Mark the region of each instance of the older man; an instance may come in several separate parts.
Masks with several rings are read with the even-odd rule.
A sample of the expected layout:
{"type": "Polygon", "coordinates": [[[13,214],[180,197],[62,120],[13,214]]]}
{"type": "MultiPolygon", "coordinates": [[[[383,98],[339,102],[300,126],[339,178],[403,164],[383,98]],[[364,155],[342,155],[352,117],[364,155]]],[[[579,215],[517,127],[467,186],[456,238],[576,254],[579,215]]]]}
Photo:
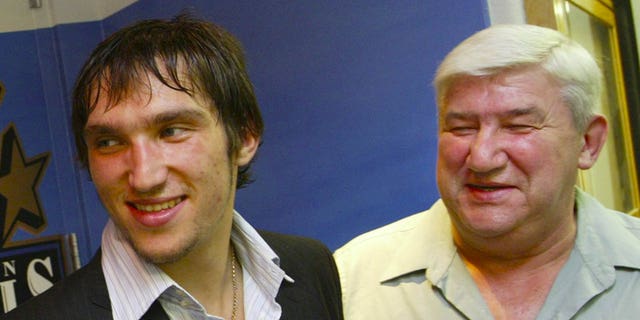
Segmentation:
{"type": "Polygon", "coordinates": [[[640,305],[636,301],[640,293],[640,220],[605,208],[596,200],[575,187],[579,169],[588,169],[594,164],[606,139],[607,120],[594,112],[601,98],[601,74],[595,61],[585,49],[557,31],[529,25],[493,26],[468,38],[447,55],[438,70],[434,81],[439,109],[439,136],[437,166],[437,184],[442,197],[430,209],[365,234],[353,240],[335,253],[342,282],[345,319],[631,319],[640,315],[640,305]]]}

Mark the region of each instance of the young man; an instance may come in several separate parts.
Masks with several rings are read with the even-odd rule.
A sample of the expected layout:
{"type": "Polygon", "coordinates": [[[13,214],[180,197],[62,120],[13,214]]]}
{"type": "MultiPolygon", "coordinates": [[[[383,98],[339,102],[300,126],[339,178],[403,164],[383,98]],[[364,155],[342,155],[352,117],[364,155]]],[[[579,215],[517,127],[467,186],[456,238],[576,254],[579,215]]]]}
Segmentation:
{"type": "Polygon", "coordinates": [[[640,220],[605,208],[596,200],[575,187],[579,169],[589,169],[595,162],[607,136],[607,121],[594,111],[601,100],[601,76],[597,64],[585,49],[557,31],[529,25],[493,26],[472,36],[449,53],[440,66],[434,82],[439,109],[439,131],[437,182],[442,199],[427,210],[358,237],[335,253],[341,277],[346,319],[632,319],[640,315],[640,305],[635,302],[640,293],[640,220]]]}
{"type": "Polygon", "coordinates": [[[263,124],[251,84],[245,69],[241,46],[233,36],[214,24],[179,15],[171,21],[153,20],[140,22],[115,33],[97,47],[82,69],[74,89],[72,121],[80,160],[87,166],[98,193],[111,218],[104,231],[101,250],[89,264],[41,295],[27,302],[8,315],[8,319],[206,319],[305,319],[341,319],[340,289],[334,262],[328,249],[316,241],[254,230],[234,209],[235,190],[249,182],[248,168],[260,144],[263,124]]]}

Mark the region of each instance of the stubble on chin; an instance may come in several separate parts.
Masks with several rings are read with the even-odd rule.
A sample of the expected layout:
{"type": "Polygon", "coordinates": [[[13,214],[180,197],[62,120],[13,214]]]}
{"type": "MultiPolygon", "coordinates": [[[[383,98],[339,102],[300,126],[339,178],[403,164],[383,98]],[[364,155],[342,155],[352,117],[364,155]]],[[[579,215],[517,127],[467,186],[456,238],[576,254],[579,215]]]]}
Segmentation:
{"type": "Polygon", "coordinates": [[[174,263],[180,260],[189,254],[197,245],[196,241],[192,241],[184,245],[182,245],[170,251],[156,252],[150,252],[146,251],[142,248],[138,247],[137,244],[130,242],[135,252],[145,261],[156,265],[160,265],[174,263]]]}
{"type": "Polygon", "coordinates": [[[131,246],[138,256],[146,262],[157,265],[167,264],[176,262],[188,255],[196,247],[198,243],[197,239],[181,239],[181,242],[171,247],[171,248],[159,250],[156,245],[156,243],[152,243],[150,248],[139,243],[132,237],[130,232],[125,228],[119,228],[120,232],[127,243],[131,246]]]}

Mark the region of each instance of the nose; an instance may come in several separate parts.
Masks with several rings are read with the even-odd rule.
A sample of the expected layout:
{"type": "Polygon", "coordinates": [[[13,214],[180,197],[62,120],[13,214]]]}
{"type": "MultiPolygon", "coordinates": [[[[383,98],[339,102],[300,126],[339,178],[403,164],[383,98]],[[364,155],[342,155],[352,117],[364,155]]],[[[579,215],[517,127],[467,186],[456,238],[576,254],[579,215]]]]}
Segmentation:
{"type": "Polygon", "coordinates": [[[466,160],[468,168],[476,173],[490,173],[503,168],[509,159],[505,151],[506,142],[501,139],[498,132],[488,129],[480,129],[471,143],[469,153],[466,160]]]}
{"type": "Polygon", "coordinates": [[[160,146],[152,142],[146,141],[140,141],[132,144],[130,151],[130,161],[129,184],[134,191],[140,193],[150,193],[162,187],[166,182],[168,170],[166,164],[166,159],[160,146]]]}

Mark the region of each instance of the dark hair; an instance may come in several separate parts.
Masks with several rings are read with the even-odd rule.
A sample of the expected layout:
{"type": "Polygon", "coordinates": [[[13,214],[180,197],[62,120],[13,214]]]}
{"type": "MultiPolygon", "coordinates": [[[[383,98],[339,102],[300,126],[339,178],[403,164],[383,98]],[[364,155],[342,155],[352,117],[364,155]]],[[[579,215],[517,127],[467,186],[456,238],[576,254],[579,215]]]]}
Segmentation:
{"type": "MultiPolygon", "coordinates": [[[[194,18],[182,13],[171,20],[144,20],[115,32],[96,47],[81,70],[74,86],[72,108],[72,124],[79,160],[86,167],[88,162],[87,147],[83,137],[83,132],[90,113],[94,110],[100,94],[105,94],[110,108],[127,97],[140,85],[148,85],[147,73],[154,76],[166,86],[193,96],[197,94],[210,103],[211,110],[224,124],[228,142],[228,153],[230,157],[234,156],[247,136],[262,137],[263,123],[251,82],[245,68],[244,53],[240,43],[229,33],[215,24],[194,18]]],[[[237,189],[250,182],[249,164],[238,169],[237,189]]]]}

